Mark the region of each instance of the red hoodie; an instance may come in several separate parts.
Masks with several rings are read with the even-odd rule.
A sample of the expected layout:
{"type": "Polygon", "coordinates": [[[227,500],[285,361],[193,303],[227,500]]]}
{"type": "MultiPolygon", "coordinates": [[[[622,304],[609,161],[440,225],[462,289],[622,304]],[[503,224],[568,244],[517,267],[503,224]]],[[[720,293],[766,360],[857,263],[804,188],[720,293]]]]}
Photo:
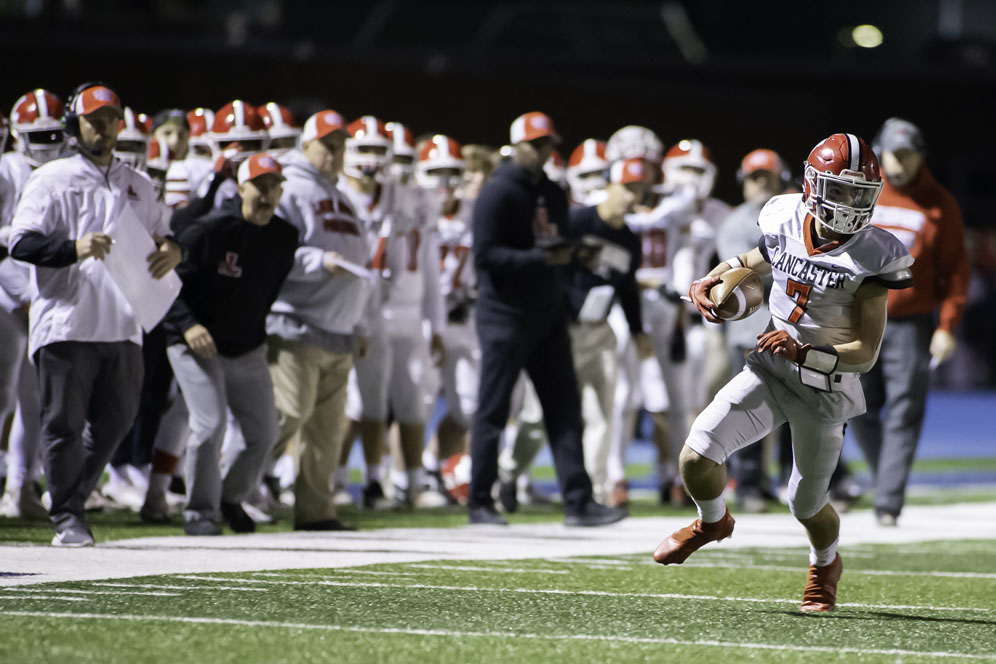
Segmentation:
{"type": "Polygon", "coordinates": [[[891,232],[904,242],[915,260],[912,268],[914,287],[903,290],[890,290],[888,297],[888,313],[891,318],[919,314],[931,313],[940,305],[940,329],[953,333],[961,319],[965,306],[970,274],[969,260],[964,244],[964,227],[961,211],[955,199],[933,176],[924,164],[911,184],[901,188],[892,187],[887,180],[874,212],[873,224],[891,232]]]}

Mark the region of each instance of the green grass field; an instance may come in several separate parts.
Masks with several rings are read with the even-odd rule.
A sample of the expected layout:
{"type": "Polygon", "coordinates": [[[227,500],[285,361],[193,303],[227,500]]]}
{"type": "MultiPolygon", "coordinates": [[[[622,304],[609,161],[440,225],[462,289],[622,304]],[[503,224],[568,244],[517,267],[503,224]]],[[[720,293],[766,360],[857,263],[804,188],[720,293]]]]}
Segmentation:
{"type": "Polygon", "coordinates": [[[846,570],[839,590],[840,609],[830,615],[806,615],[797,611],[807,562],[805,549],[705,549],[679,568],[654,565],[648,555],[515,561],[431,562],[338,569],[229,574],[154,576],[113,581],[48,584],[0,590],[0,662],[578,662],[945,662],[996,661],[996,578],[991,541],[861,546],[841,550],[846,570]]]}

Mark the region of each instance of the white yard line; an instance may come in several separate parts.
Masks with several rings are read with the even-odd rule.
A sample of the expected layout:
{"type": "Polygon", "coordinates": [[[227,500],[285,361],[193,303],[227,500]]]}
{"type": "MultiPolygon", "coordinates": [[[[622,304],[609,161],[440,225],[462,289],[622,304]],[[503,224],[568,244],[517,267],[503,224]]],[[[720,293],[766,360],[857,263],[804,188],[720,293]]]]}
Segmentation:
{"type": "MultiPolygon", "coordinates": [[[[906,571],[884,570],[857,570],[845,568],[845,574],[850,575],[930,577],[976,579],[996,579],[996,573],[956,572],[934,571],[906,571]]],[[[799,573],[806,568],[798,566],[794,567],[761,565],[738,565],[722,563],[693,562],[683,563],[681,567],[747,570],[779,571],[799,573]]],[[[842,554],[841,558],[846,560],[848,554],[842,554]]]]}
{"type": "MultiPolygon", "coordinates": [[[[334,569],[335,575],[346,574],[355,574],[385,576],[416,576],[415,572],[396,572],[365,570],[361,570],[347,568],[343,569],[334,569]]],[[[321,578],[316,575],[300,574],[276,572],[250,572],[248,576],[287,578],[321,578]]]]}
{"type": "MultiPolygon", "coordinates": [[[[474,586],[457,586],[426,584],[391,583],[336,581],[323,580],[307,581],[277,581],[189,575],[177,575],[177,578],[188,580],[217,581],[243,583],[369,588],[385,588],[403,590],[433,590],[479,592],[487,592],[581,596],[658,599],[725,601],[747,603],[775,603],[800,604],[800,599],[766,598],[753,598],[673,593],[630,593],[589,590],[542,589],[522,588],[494,588],[474,586]]],[[[839,607],[885,609],[976,612],[990,612],[994,609],[980,607],[847,603],[838,603],[839,607]]]]}
{"type": "Polygon", "coordinates": [[[87,598],[79,597],[58,596],[46,594],[14,594],[12,595],[0,595],[0,600],[54,600],[59,601],[82,602],[87,601],[87,598]]]}
{"type": "Polygon", "coordinates": [[[40,593],[91,595],[110,595],[114,596],[121,595],[154,596],[163,597],[178,597],[178,593],[147,591],[103,591],[72,589],[50,588],[15,588],[10,588],[9,591],[16,592],[40,593]]]}
{"type": "Polygon", "coordinates": [[[406,568],[411,568],[435,570],[465,571],[495,573],[506,573],[527,574],[531,573],[544,574],[559,574],[564,575],[572,573],[568,570],[559,570],[544,568],[521,568],[495,567],[481,567],[454,565],[436,564],[418,564],[410,563],[405,565],[406,568]]]}
{"type": "Polygon", "coordinates": [[[224,586],[210,586],[209,588],[204,586],[182,586],[172,585],[150,584],[117,583],[109,582],[93,582],[89,585],[100,587],[131,588],[138,588],[168,590],[203,590],[207,589],[214,590],[239,591],[252,592],[268,592],[268,589],[262,588],[255,588],[224,586]]]}
{"type": "Polygon", "coordinates": [[[669,638],[646,638],[611,635],[569,634],[546,635],[542,634],[502,632],[465,632],[450,630],[415,629],[405,628],[374,628],[370,627],[242,620],[235,619],[171,616],[21,611],[0,611],[0,615],[73,620],[99,620],[143,622],[160,622],[238,626],[246,627],[384,634],[397,634],[454,638],[476,638],[527,639],[553,641],[587,641],[661,645],[673,645],[797,652],[818,652],[832,654],[844,653],[860,655],[879,655],[921,657],[956,658],[963,661],[968,660],[996,661],[996,655],[963,653],[943,651],[927,652],[896,649],[870,649],[836,646],[808,646],[785,644],[726,642],[710,640],[685,640],[669,638]]]}

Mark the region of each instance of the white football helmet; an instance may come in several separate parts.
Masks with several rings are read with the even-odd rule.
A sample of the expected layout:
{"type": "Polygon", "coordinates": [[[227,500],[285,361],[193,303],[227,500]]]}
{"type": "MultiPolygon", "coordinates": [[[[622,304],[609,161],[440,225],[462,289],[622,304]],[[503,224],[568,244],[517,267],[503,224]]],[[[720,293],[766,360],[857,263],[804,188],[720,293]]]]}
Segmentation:
{"type": "MultiPolygon", "coordinates": [[[[55,94],[43,89],[36,89],[21,96],[14,105],[11,114],[11,133],[17,140],[17,149],[31,166],[35,167],[67,154],[68,148],[62,125],[62,121],[64,110],[63,103],[55,94]]],[[[4,139],[7,133],[3,130],[4,139]]]]}
{"type": "Polygon", "coordinates": [[[292,149],[298,147],[301,130],[290,111],[285,107],[274,102],[269,102],[258,109],[268,133],[270,141],[268,151],[275,157],[280,157],[292,149]]]}
{"type": "Polygon", "coordinates": [[[205,158],[211,158],[214,153],[209,138],[209,133],[214,121],[214,111],[200,107],[187,112],[187,119],[190,130],[189,148],[192,155],[205,158]]]}
{"type": "Polygon", "coordinates": [[[391,161],[392,141],[383,122],[374,116],[366,115],[352,122],[347,128],[348,136],[345,141],[345,148],[343,172],[348,176],[356,178],[369,177],[384,178],[387,174],[387,168],[391,161]]]}
{"type": "Polygon", "coordinates": [[[414,175],[416,156],[415,144],[413,135],[409,128],[399,122],[388,122],[385,127],[392,142],[392,157],[389,171],[393,179],[403,184],[409,182],[414,175]]]}
{"type": "Polygon", "coordinates": [[[149,143],[145,166],[145,170],[151,179],[159,200],[162,200],[165,190],[165,182],[170,163],[174,158],[173,153],[169,151],[166,140],[153,138],[149,143]]]}
{"type": "Polygon", "coordinates": [[[698,140],[684,139],[667,151],[662,163],[663,177],[662,193],[669,194],[685,187],[692,187],[698,200],[704,200],[708,198],[714,187],[717,169],[712,159],[709,149],[698,140]]]}
{"type": "Polygon", "coordinates": [[[611,162],[623,159],[642,158],[653,164],[659,163],[663,154],[663,144],[657,135],[651,130],[645,127],[636,125],[628,125],[618,130],[611,135],[606,144],[606,158],[611,162]]]}
{"type": "Polygon", "coordinates": [[[453,139],[441,134],[437,134],[424,144],[419,154],[419,158],[415,168],[415,181],[421,188],[433,190],[446,189],[455,191],[461,184],[465,168],[465,163],[462,157],[460,145],[453,139]]]}
{"type": "Polygon", "coordinates": [[[594,205],[603,196],[603,192],[608,183],[606,173],[610,163],[606,157],[606,142],[589,138],[576,147],[572,153],[569,160],[566,174],[572,198],[583,205],[594,205]]]}
{"type": "Polygon", "coordinates": [[[149,118],[143,114],[137,114],[129,107],[125,107],[120,121],[117,141],[113,150],[113,155],[121,161],[130,165],[137,170],[144,169],[148,150],[150,127],[151,123],[149,118]]]}
{"type": "Polygon", "coordinates": [[[269,143],[269,136],[262,118],[255,107],[241,100],[234,100],[221,108],[215,115],[209,137],[212,143],[215,158],[223,156],[230,160],[235,169],[252,155],[266,150],[269,143]]]}

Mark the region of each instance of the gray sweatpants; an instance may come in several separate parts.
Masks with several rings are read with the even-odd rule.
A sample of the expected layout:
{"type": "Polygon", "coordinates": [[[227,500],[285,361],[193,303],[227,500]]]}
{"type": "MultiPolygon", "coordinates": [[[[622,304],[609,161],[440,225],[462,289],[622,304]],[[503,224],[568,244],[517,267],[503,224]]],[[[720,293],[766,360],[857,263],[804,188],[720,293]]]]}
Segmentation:
{"type": "Polygon", "coordinates": [[[189,435],[186,454],[187,505],[184,511],[185,521],[220,520],[220,502],[241,503],[258,483],[264,461],[278,439],[279,429],[272,382],[267,364],[265,344],[238,357],[215,356],[210,359],[200,358],[185,343],[169,346],[167,353],[189,412],[189,435]],[[226,412],[229,408],[243,431],[245,447],[236,454],[222,476],[220,453],[226,427],[226,412]]]}
{"type": "Polygon", "coordinates": [[[42,346],[35,354],[42,405],[42,455],[51,501],[50,517],[58,528],[85,525],[84,502],[99,480],[103,470],[123,438],[133,424],[138,408],[144,369],[141,347],[133,342],[86,342],[66,341],[42,346]]]}
{"type": "Polygon", "coordinates": [[[867,407],[865,414],[850,421],[851,429],[871,468],[874,480],[874,504],[876,510],[898,516],[904,504],[906,487],[921,432],[929,381],[929,348],[934,322],[929,314],[889,320],[882,343],[878,362],[869,372],[861,376],[867,407]]]}

